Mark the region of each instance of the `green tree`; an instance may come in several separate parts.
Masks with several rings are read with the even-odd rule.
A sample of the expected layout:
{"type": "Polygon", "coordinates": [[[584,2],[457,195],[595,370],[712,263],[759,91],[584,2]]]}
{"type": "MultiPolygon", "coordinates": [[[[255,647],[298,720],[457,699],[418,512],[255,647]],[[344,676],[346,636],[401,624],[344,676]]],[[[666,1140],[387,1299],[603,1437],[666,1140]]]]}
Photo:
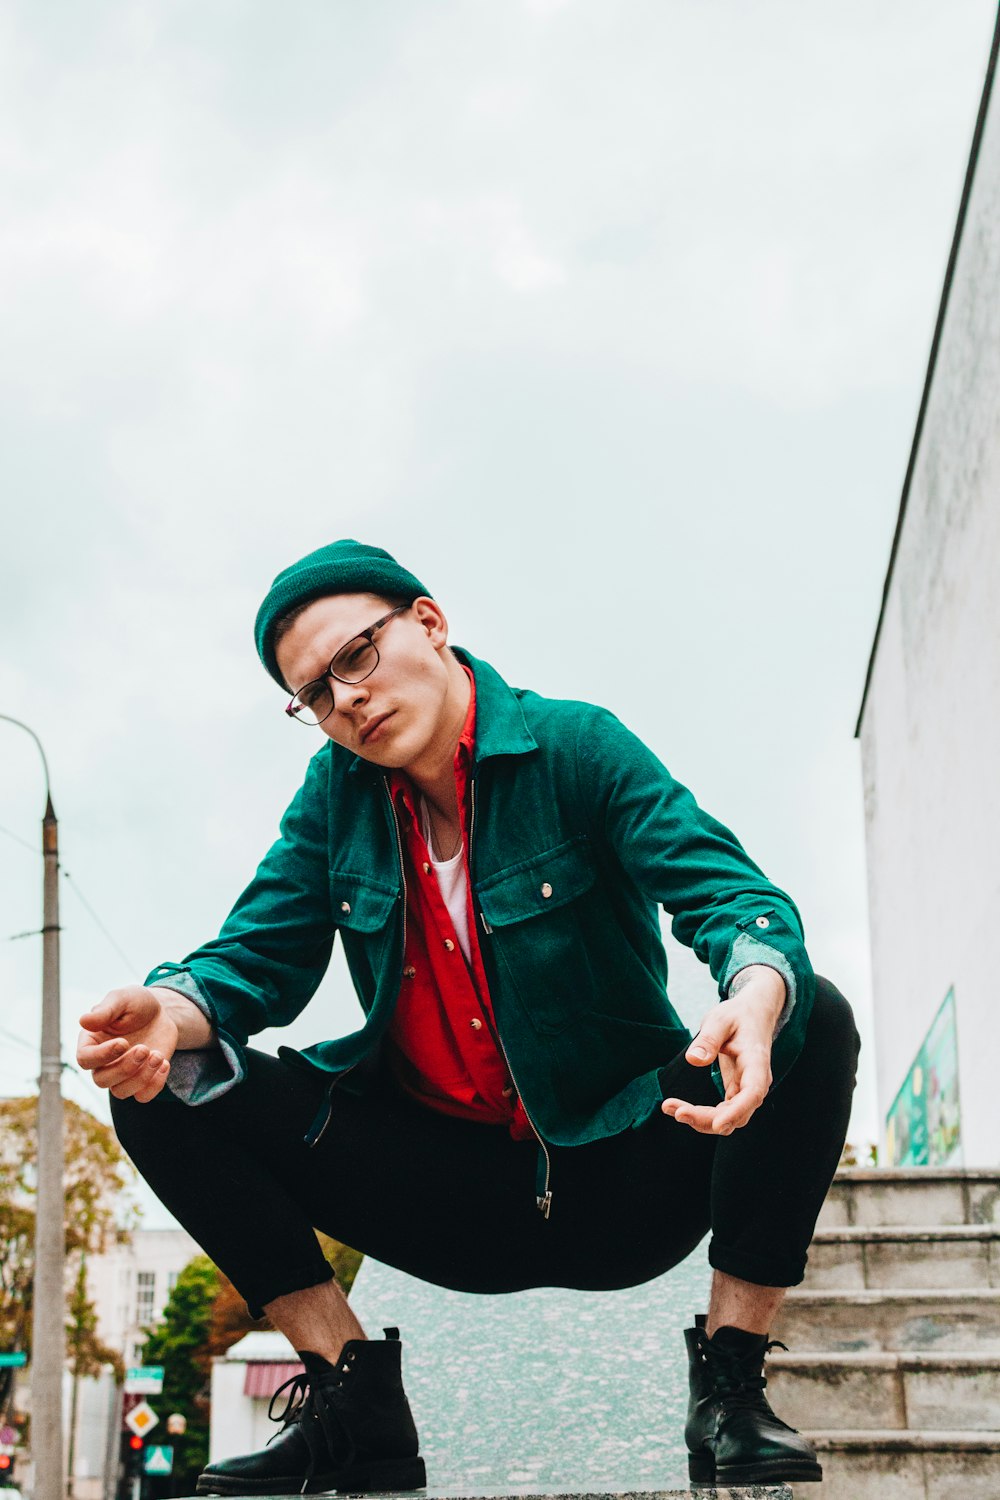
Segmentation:
{"type": "Polygon", "coordinates": [[[349,1295],[356,1276],[364,1257],[362,1252],[357,1251],[317,1230],[317,1235],[323,1254],[334,1270],[338,1281],[345,1295],[349,1295]]]}
{"type": "Polygon", "coordinates": [[[143,1363],[164,1366],[164,1385],[158,1404],[166,1413],[179,1412],[187,1418],[187,1427],[183,1442],[179,1444],[174,1478],[176,1483],[195,1478],[207,1464],[210,1399],[209,1379],[210,1369],[209,1337],[214,1303],[220,1289],[220,1274],[208,1257],[200,1254],[182,1270],[166,1304],[162,1320],[148,1335],[142,1351],[143,1363]]]}
{"type": "MultiPolygon", "coordinates": [[[[0,1101],[0,1349],[31,1351],[37,1151],[37,1096],[0,1101]]],[[[65,1196],[65,1248],[68,1264],[129,1240],[138,1214],[123,1196],[133,1180],[133,1172],[110,1127],[70,1100],[64,1102],[65,1196]]],[[[13,1386],[10,1370],[0,1370],[0,1421],[7,1413],[13,1386]]],[[[75,1283],[67,1288],[67,1313],[72,1325],[76,1314],[71,1310],[78,1292],[75,1283]]]]}

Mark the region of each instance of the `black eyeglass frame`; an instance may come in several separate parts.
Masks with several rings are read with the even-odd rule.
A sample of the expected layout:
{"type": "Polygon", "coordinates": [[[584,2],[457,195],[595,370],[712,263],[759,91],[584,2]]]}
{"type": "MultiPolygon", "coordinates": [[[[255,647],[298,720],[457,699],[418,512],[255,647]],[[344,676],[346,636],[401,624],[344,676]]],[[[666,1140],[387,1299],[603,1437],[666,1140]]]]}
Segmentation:
{"type": "Polygon", "coordinates": [[[294,722],[303,722],[306,727],[319,727],[335,709],[332,692],[330,709],[313,724],[304,722],[295,711],[294,704],[303,692],[316,683],[326,687],[329,677],[349,685],[356,685],[371,676],[379,665],[380,655],[373,638],[375,633],[382,628],[394,617],[410,609],[412,604],[405,604],[396,607],[364,630],[351,637],[339,648],[325,671],[316,678],[311,679],[296,691],[284,711],[294,722]],[[360,677],[346,678],[333,670],[333,662],[355,642],[365,640],[375,653],[375,661],[372,667],[360,677]]]}

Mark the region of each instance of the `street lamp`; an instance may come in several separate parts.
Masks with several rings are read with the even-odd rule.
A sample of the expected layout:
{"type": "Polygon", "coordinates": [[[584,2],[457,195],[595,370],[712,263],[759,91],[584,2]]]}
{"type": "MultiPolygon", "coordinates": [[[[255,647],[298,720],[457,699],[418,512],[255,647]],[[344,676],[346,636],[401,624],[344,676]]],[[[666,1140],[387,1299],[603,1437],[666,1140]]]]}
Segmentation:
{"type": "Polygon", "coordinates": [[[32,1404],[31,1438],[35,1500],[64,1500],[62,1381],[65,1360],[64,1291],[64,1181],[63,1106],[61,1086],[58,879],[58,826],[50,794],[47,758],[37,734],[25,723],[0,712],[0,719],[20,727],[32,737],[41,755],[46,785],[46,805],[42,825],[42,846],[44,859],[43,904],[42,1025],[37,1130],[37,1182],[31,1378],[32,1404]]]}

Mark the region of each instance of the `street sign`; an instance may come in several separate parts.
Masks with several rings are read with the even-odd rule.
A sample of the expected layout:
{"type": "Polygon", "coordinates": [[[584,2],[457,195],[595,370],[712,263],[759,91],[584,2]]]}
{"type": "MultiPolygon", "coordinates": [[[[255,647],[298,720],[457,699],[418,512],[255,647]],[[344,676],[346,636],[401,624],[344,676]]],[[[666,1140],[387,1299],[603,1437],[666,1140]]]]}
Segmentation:
{"type": "Polygon", "coordinates": [[[168,1475],[172,1473],[173,1465],[173,1447],[168,1445],[151,1446],[145,1450],[144,1459],[144,1472],[148,1475],[168,1475]]]}
{"type": "Polygon", "coordinates": [[[0,1352],[0,1368],[19,1368],[24,1366],[27,1361],[27,1355],[25,1351],[15,1351],[11,1352],[0,1352]]]}
{"type": "Polygon", "coordinates": [[[161,1394],[164,1377],[164,1366],[153,1366],[134,1367],[127,1369],[124,1385],[124,1392],[130,1394],[161,1394]]]}
{"type": "Polygon", "coordinates": [[[143,1400],[141,1403],[126,1414],[124,1418],[125,1423],[136,1436],[144,1438],[159,1422],[159,1418],[153,1409],[143,1400]]]}

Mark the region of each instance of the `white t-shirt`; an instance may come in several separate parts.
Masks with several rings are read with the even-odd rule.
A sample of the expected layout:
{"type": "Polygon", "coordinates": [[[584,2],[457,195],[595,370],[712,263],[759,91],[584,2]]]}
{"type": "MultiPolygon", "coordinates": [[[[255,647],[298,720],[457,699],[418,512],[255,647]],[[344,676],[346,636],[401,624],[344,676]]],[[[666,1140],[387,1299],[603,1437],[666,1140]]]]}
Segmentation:
{"type": "Polygon", "coordinates": [[[419,811],[421,827],[441,894],[454,925],[460,946],[467,963],[471,963],[471,949],[468,926],[468,883],[465,868],[463,846],[450,860],[440,861],[435,857],[429,817],[425,801],[421,796],[419,800],[419,811]]]}

